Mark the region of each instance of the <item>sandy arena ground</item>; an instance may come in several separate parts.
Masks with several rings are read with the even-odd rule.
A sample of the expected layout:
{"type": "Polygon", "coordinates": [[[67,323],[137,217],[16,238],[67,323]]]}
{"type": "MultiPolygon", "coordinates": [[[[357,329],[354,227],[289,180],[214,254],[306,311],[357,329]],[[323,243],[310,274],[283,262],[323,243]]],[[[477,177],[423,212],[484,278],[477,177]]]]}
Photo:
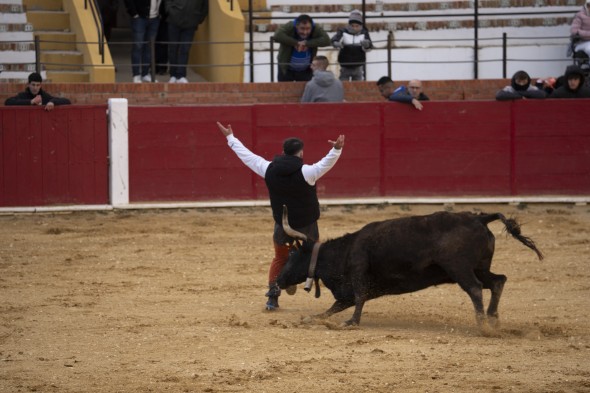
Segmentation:
{"type": "Polygon", "coordinates": [[[532,251],[503,233],[498,221],[489,226],[498,238],[492,271],[509,276],[500,305],[501,327],[496,337],[484,337],[476,326],[471,300],[457,285],[443,285],[412,294],[380,298],[366,303],[359,328],[340,329],[339,324],[351,316],[352,308],[321,322],[307,317],[324,311],[334,302],[331,293],[324,287],[320,300],[300,289],[293,297],[283,292],[280,312],[264,312],[267,273],[272,254],[272,221],[269,208],[207,209],[0,215],[0,392],[319,392],[324,393],[399,392],[590,392],[590,206],[548,205],[492,205],[420,206],[416,205],[354,206],[324,207],[319,227],[324,240],[360,229],[367,222],[410,215],[426,214],[439,210],[500,212],[515,216],[523,225],[523,233],[533,238],[547,258],[540,262],[532,251]]]}

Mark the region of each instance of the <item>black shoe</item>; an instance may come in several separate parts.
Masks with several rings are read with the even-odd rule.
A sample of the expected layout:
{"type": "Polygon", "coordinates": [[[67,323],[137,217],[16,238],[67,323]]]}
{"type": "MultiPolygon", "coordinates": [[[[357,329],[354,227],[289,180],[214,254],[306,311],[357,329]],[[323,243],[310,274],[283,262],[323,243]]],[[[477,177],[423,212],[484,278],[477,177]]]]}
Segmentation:
{"type": "Polygon", "coordinates": [[[264,295],[269,298],[266,304],[266,310],[271,311],[272,311],[279,308],[278,299],[281,293],[280,289],[276,283],[271,283],[273,284],[269,284],[269,289],[267,293],[264,295]]]}

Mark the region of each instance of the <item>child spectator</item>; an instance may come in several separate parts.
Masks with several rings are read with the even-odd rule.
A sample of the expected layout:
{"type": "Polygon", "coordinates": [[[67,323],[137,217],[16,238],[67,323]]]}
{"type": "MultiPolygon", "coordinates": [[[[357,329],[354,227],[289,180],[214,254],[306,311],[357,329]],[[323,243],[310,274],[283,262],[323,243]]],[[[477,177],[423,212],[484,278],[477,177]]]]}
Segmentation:
{"type": "Polygon", "coordinates": [[[581,10],[577,12],[573,19],[570,31],[571,36],[574,41],[574,51],[584,51],[590,58],[590,1],[586,1],[585,5],[583,6],[581,10]]]}
{"type": "Polygon", "coordinates": [[[530,98],[531,99],[541,99],[546,98],[546,93],[542,90],[540,90],[536,87],[531,85],[531,79],[528,73],[522,70],[516,72],[511,79],[511,85],[505,87],[496,93],[496,100],[501,101],[530,98]]]}
{"type": "Polygon", "coordinates": [[[363,16],[361,12],[357,10],[353,10],[349,17],[349,22],[348,26],[338,29],[337,33],[331,39],[332,45],[339,50],[338,58],[341,68],[339,79],[343,81],[354,80],[363,80],[363,67],[366,61],[366,52],[370,51],[373,47],[371,39],[368,31],[363,24],[363,16]]]}

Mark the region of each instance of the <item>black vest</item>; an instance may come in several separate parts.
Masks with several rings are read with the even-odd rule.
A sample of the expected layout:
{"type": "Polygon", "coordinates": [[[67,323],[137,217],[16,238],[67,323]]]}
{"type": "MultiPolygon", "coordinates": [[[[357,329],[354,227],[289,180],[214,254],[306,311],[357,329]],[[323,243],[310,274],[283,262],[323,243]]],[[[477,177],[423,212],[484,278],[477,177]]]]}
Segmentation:
{"type": "Polygon", "coordinates": [[[275,222],[282,226],[282,206],[287,204],[289,222],[290,226],[295,229],[305,227],[317,221],[320,216],[319,202],[318,200],[315,186],[310,186],[304,179],[301,169],[303,165],[303,160],[296,156],[283,155],[276,156],[269,166],[265,174],[265,181],[269,192],[272,211],[275,222]]]}

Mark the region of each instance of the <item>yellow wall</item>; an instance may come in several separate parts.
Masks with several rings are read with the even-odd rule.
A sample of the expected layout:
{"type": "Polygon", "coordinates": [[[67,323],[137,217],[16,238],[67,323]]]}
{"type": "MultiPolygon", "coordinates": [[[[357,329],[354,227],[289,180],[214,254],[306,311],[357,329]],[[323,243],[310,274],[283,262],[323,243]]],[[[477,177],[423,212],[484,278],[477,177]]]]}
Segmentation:
{"type": "Polygon", "coordinates": [[[194,67],[193,70],[211,82],[226,82],[239,83],[243,82],[244,64],[244,37],[245,25],[240,6],[237,0],[234,0],[234,10],[230,11],[230,3],[226,0],[209,0],[209,14],[204,23],[200,25],[194,39],[197,42],[193,44],[190,54],[189,64],[202,64],[206,67],[194,67]],[[233,42],[228,44],[200,44],[199,41],[224,42],[233,42]]]}
{"type": "MultiPolygon", "coordinates": [[[[92,64],[95,66],[84,68],[90,72],[90,82],[95,83],[115,83],[115,70],[110,52],[108,46],[105,42],[104,49],[104,65],[102,62],[102,58],[99,53],[98,44],[77,44],[78,48],[84,57],[84,64],[92,64]]],[[[72,31],[76,32],[76,38],[78,42],[98,42],[98,36],[96,26],[93,18],[91,8],[84,9],[84,0],[64,0],[63,5],[64,11],[68,12],[70,16],[70,23],[72,31]]]]}

